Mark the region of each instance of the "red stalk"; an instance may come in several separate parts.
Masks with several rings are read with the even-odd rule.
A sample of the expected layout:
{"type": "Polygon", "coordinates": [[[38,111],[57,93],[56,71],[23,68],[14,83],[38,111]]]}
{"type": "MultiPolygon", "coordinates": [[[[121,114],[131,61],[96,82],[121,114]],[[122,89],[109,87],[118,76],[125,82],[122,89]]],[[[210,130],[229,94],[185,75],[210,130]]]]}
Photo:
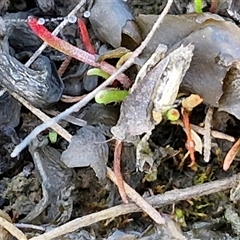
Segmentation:
{"type": "Polygon", "coordinates": [[[127,195],[125,190],[123,177],[121,171],[121,156],[123,144],[120,140],[116,140],[116,142],[114,152],[114,160],[113,165],[114,171],[116,178],[116,184],[118,188],[119,193],[123,202],[126,203],[128,203],[127,195]]]}
{"type": "Polygon", "coordinates": [[[92,54],[96,54],[96,52],[91,42],[86,25],[83,19],[78,19],[78,26],[79,28],[82,41],[87,51],[92,54]]]}
{"type": "Polygon", "coordinates": [[[195,160],[195,144],[192,138],[191,132],[191,128],[189,118],[189,113],[186,109],[182,108],[182,117],[184,126],[186,130],[187,141],[186,142],[186,147],[188,150],[190,154],[191,163],[190,163],[189,167],[194,167],[196,163],[195,160]]]}
{"type": "MultiPolygon", "coordinates": [[[[86,63],[90,65],[101,69],[106,72],[110,74],[113,74],[116,70],[114,67],[104,61],[99,63],[95,61],[95,57],[94,55],[80,49],[61,39],[57,37],[52,35],[50,31],[47,30],[44,26],[37,23],[37,19],[36,19],[32,17],[28,19],[28,23],[33,32],[45,42],[50,46],[65,54],[74,58],[78,60],[86,63]]],[[[129,78],[125,75],[124,74],[120,74],[117,79],[122,83],[125,88],[129,88],[131,84],[131,82],[129,78]]]]}

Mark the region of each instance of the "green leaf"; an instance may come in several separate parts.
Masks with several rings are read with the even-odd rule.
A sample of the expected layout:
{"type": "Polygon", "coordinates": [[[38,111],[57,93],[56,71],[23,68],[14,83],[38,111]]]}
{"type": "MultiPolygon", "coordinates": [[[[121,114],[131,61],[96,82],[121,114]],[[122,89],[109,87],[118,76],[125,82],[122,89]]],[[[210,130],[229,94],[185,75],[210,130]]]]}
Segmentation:
{"type": "Polygon", "coordinates": [[[99,104],[107,104],[116,102],[120,102],[124,100],[129,93],[127,90],[119,90],[117,89],[112,88],[108,89],[100,90],[95,96],[95,101],[99,104]]]}
{"type": "Polygon", "coordinates": [[[179,119],[180,118],[180,114],[178,110],[174,108],[171,109],[170,109],[166,112],[166,116],[168,120],[173,121],[175,121],[179,119]]]}
{"type": "Polygon", "coordinates": [[[50,131],[52,132],[49,132],[48,136],[51,143],[56,143],[57,139],[57,133],[54,131],[50,131]]]}
{"type": "Polygon", "coordinates": [[[202,13],[202,0],[194,0],[194,4],[196,13],[202,13]]]}
{"type": "Polygon", "coordinates": [[[92,68],[88,70],[87,73],[88,76],[96,75],[101,77],[105,79],[107,79],[110,75],[104,71],[98,68],[92,68]]]}

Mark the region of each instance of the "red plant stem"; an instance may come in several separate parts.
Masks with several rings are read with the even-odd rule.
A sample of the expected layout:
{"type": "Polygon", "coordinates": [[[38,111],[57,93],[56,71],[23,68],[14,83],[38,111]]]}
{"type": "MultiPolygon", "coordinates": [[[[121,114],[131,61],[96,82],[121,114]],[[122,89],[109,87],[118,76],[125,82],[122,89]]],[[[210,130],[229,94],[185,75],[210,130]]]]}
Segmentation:
{"type": "Polygon", "coordinates": [[[186,148],[188,149],[190,156],[191,162],[189,166],[189,167],[193,167],[195,164],[195,154],[194,156],[195,150],[195,144],[192,138],[191,132],[191,128],[189,118],[189,113],[186,109],[182,108],[182,113],[183,123],[186,130],[187,139],[186,144],[186,148]]]}
{"type": "Polygon", "coordinates": [[[59,76],[62,77],[65,72],[71,61],[72,57],[68,56],[67,57],[63,62],[59,68],[58,71],[59,76]]]}
{"type": "Polygon", "coordinates": [[[212,0],[211,2],[211,6],[209,10],[211,13],[215,13],[219,3],[219,0],[212,0]]]}
{"type": "MultiPolygon", "coordinates": [[[[95,61],[95,57],[94,55],[80,49],[61,39],[57,37],[52,35],[50,31],[47,30],[44,26],[37,23],[37,19],[36,19],[32,17],[28,18],[28,23],[33,32],[45,42],[49,44],[52,47],[65,54],[90,65],[101,69],[106,72],[110,74],[113,74],[116,70],[114,67],[107,63],[103,61],[99,63],[95,61]]],[[[129,78],[125,75],[124,74],[120,74],[117,78],[125,88],[129,88],[131,84],[131,82],[129,78]]]]}
{"type": "Polygon", "coordinates": [[[127,196],[124,186],[124,182],[123,177],[121,171],[121,159],[122,145],[123,145],[121,141],[120,140],[116,140],[116,142],[114,152],[114,160],[113,165],[114,171],[116,178],[116,183],[119,191],[120,197],[121,195],[122,200],[124,203],[128,203],[127,196]]]}
{"type": "Polygon", "coordinates": [[[96,54],[96,52],[91,42],[86,26],[85,21],[82,19],[78,19],[78,26],[79,28],[82,41],[87,51],[92,54],[96,54]]]}

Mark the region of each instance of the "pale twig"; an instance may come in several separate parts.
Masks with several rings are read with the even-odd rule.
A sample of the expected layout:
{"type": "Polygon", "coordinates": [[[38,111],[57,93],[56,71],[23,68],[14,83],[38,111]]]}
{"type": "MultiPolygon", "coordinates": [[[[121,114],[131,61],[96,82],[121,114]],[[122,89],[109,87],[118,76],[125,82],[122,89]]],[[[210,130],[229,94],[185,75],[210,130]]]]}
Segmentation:
{"type": "MultiPolygon", "coordinates": [[[[34,107],[30,104],[23,98],[17,94],[12,92],[11,91],[11,95],[15,98],[22,104],[26,107],[35,115],[41,120],[44,122],[45,122],[51,119],[51,118],[41,111],[41,110],[34,107]]],[[[57,123],[54,123],[54,125],[52,125],[52,129],[66,140],[70,142],[72,137],[70,133],[63,128],[57,123]]]]}
{"type": "Polygon", "coordinates": [[[85,94],[81,96],[72,96],[62,95],[61,101],[67,103],[75,103],[81,100],[85,97],[86,97],[87,94],[85,94]]]}
{"type": "MultiPolygon", "coordinates": [[[[226,140],[230,142],[235,142],[235,138],[231,136],[221,132],[213,130],[211,130],[211,135],[213,138],[226,140]]],[[[192,129],[199,134],[204,135],[204,128],[198,126],[193,124],[190,124],[191,128],[192,129]]],[[[183,127],[184,127],[183,122],[180,120],[178,120],[177,123],[178,124],[183,127]]]]}
{"type": "MultiPolygon", "coordinates": [[[[126,193],[132,201],[144,211],[158,224],[165,224],[165,220],[156,209],[151,206],[148,202],[139,195],[136,191],[123,181],[124,186],[126,193]]],[[[112,181],[117,185],[118,181],[116,176],[111,169],[108,168],[107,175],[111,180],[112,181]]]]}
{"type": "Polygon", "coordinates": [[[30,229],[40,231],[45,232],[46,230],[44,227],[31,224],[21,223],[14,223],[14,226],[18,228],[25,229],[30,229]]]}
{"type": "MultiPolygon", "coordinates": [[[[163,206],[173,204],[177,202],[207,195],[226,190],[232,188],[236,185],[237,180],[240,176],[240,174],[237,174],[222,180],[217,180],[202,184],[197,185],[192,187],[188,187],[184,189],[171,190],[163,194],[160,194],[146,198],[145,200],[150,204],[156,208],[159,208],[163,206]]],[[[133,203],[119,205],[105,210],[94,213],[75,219],[52,230],[39,236],[31,238],[30,240],[50,240],[56,238],[60,236],[77,230],[84,227],[87,227],[95,223],[108,219],[115,218],[119,216],[137,212],[142,212],[142,209],[133,203]]]]}
{"type": "Polygon", "coordinates": [[[26,236],[24,235],[22,231],[21,231],[17,228],[10,222],[0,216],[0,226],[7,230],[10,234],[19,240],[27,240],[26,236]]]}
{"type": "Polygon", "coordinates": [[[169,0],[166,5],[164,9],[157,20],[154,24],[151,30],[145,39],[141,44],[133,53],[129,59],[118,69],[105,81],[99,86],[90,93],[84,98],[80,101],[69,108],[57,116],[46,122],[40,125],[33,130],[19,145],[15,147],[14,151],[12,152],[11,157],[17,156],[30,142],[33,139],[41,132],[47,128],[51,127],[53,124],[64,118],[74,112],[85,106],[88,102],[92,100],[98,92],[106,87],[112,83],[117,77],[120,74],[129,68],[134,62],[135,58],[139,56],[150,40],[156,31],[159,27],[165,16],[168,12],[170,8],[173,1],[174,0],[169,0]]]}
{"type": "Polygon", "coordinates": [[[225,157],[223,165],[223,170],[227,171],[232,163],[234,159],[240,150],[240,137],[234,144],[228,152],[226,156],[225,157]]]}
{"type": "Polygon", "coordinates": [[[210,106],[208,109],[207,113],[205,117],[204,124],[204,133],[203,137],[204,149],[204,154],[203,152],[204,160],[205,162],[209,162],[211,153],[211,125],[213,114],[213,112],[214,108],[210,106]]]}
{"type": "MultiPolygon", "coordinates": [[[[68,116],[64,119],[64,120],[70,123],[75,125],[80,126],[82,127],[87,125],[87,121],[77,118],[71,115],[70,115],[68,116]]],[[[55,116],[59,114],[60,113],[59,111],[51,110],[45,110],[43,111],[51,116],[55,116]]]]}
{"type": "MultiPolygon", "coordinates": [[[[81,0],[76,6],[67,16],[55,29],[52,33],[52,35],[56,36],[68,23],[68,18],[72,16],[72,15],[76,15],[76,14],[81,7],[86,3],[86,0],[81,0]]],[[[48,45],[45,41],[39,48],[25,64],[28,68],[34,61],[42,52],[48,45]]]]}

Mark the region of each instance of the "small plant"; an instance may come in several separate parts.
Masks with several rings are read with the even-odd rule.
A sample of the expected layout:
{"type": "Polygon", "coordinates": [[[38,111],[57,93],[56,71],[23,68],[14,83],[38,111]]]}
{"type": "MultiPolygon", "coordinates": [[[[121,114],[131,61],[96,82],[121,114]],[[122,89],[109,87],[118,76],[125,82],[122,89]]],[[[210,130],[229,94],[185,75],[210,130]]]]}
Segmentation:
{"type": "Polygon", "coordinates": [[[170,109],[165,113],[168,120],[172,121],[176,121],[180,118],[180,114],[178,110],[174,108],[170,109]]]}
{"type": "Polygon", "coordinates": [[[51,143],[56,143],[57,141],[57,133],[54,131],[50,131],[48,135],[48,137],[51,143]]]}
{"type": "Polygon", "coordinates": [[[98,68],[92,68],[87,71],[87,75],[90,76],[96,75],[101,77],[105,79],[107,79],[110,75],[104,71],[98,68]]]}
{"type": "Polygon", "coordinates": [[[194,5],[196,14],[197,13],[202,13],[202,0],[194,0],[194,5]]]}
{"type": "Polygon", "coordinates": [[[120,102],[124,100],[129,93],[127,90],[122,90],[111,88],[107,89],[101,90],[95,95],[95,101],[100,104],[106,104],[120,102]]]}

